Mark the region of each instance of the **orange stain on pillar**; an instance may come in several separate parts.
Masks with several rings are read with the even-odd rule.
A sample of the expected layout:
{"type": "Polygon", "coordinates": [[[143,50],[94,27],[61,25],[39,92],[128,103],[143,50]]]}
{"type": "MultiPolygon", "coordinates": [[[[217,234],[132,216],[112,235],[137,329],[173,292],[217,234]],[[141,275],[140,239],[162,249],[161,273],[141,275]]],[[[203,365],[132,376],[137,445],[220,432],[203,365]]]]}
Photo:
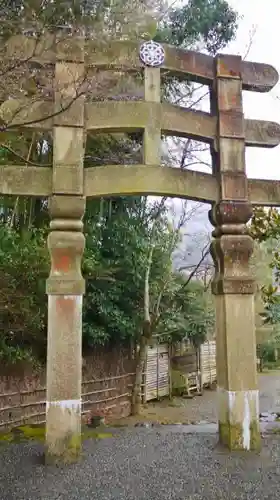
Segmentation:
{"type": "Polygon", "coordinates": [[[74,296],[57,296],[56,299],[55,303],[56,309],[59,314],[61,319],[64,318],[65,320],[66,318],[68,323],[71,322],[71,325],[74,320],[73,314],[75,310],[76,302],[76,297],[74,296]]]}
{"type": "Polygon", "coordinates": [[[56,252],[55,258],[53,260],[53,266],[55,271],[67,273],[69,270],[71,261],[69,256],[64,253],[56,252]]]}

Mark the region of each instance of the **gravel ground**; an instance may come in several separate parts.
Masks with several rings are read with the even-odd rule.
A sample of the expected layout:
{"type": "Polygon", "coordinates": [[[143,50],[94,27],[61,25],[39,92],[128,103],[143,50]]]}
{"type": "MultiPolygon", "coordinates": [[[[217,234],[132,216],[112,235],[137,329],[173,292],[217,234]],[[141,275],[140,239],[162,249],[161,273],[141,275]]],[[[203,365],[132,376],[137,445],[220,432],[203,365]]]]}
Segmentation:
{"type": "MultiPolygon", "coordinates": [[[[14,444],[0,449],[0,499],[11,500],[151,500],[261,500],[276,499],[280,494],[280,435],[271,435],[264,438],[261,453],[230,454],[217,446],[217,436],[212,433],[186,434],[180,426],[162,427],[148,429],[138,428],[118,429],[113,437],[105,439],[87,441],[84,445],[84,460],[79,464],[60,469],[43,466],[43,447],[34,443],[14,444]]],[[[190,419],[212,421],[216,421],[216,395],[214,391],[207,391],[204,396],[185,401],[184,414],[190,419]]],[[[260,411],[280,411],[280,373],[260,376],[260,411]]]]}
{"type": "MultiPolygon", "coordinates": [[[[201,421],[210,422],[217,422],[217,395],[215,390],[205,390],[202,396],[197,396],[192,399],[176,398],[171,402],[167,399],[157,402],[147,404],[142,413],[141,418],[137,417],[130,417],[122,420],[125,425],[133,425],[138,421],[144,420],[153,421],[157,421],[163,423],[196,423],[201,421]]],[[[259,376],[260,404],[260,411],[276,412],[280,412],[280,371],[276,372],[271,372],[259,376]]]]}
{"type": "Polygon", "coordinates": [[[0,498],[4,500],[120,500],[168,500],[257,500],[276,499],[280,494],[280,438],[270,436],[264,440],[264,446],[261,454],[229,454],[216,446],[217,439],[215,435],[189,435],[170,431],[165,426],[158,429],[128,429],[119,431],[118,436],[97,441],[88,441],[85,445],[85,457],[82,463],[61,469],[41,466],[42,448],[38,445],[23,444],[10,446],[0,453],[1,482],[0,487],[0,498]]]}
{"type": "MultiPolygon", "coordinates": [[[[184,411],[187,419],[195,422],[201,420],[212,422],[217,421],[217,415],[216,411],[217,405],[217,398],[216,391],[211,391],[207,390],[202,397],[196,397],[191,400],[185,400],[185,407],[184,411]]],[[[268,411],[269,412],[280,412],[280,371],[268,373],[263,375],[259,375],[259,378],[260,412],[268,411]]]]}
{"type": "Polygon", "coordinates": [[[260,411],[275,411],[280,413],[280,371],[276,372],[270,373],[259,376],[260,403],[260,411]]]}

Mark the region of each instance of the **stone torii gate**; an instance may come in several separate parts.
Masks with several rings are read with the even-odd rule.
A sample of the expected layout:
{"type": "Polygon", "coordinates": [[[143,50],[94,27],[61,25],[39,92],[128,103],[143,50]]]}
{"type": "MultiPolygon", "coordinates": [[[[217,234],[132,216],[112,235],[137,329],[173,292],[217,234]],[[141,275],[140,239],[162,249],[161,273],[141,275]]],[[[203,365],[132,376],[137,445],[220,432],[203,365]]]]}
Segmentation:
{"type": "Polygon", "coordinates": [[[80,270],[85,242],[82,221],[87,197],[146,194],[173,196],[211,203],[210,220],[214,227],[212,249],[216,272],[212,288],[216,303],[216,321],[219,424],[220,441],[231,449],[253,450],[260,446],[254,307],[254,282],[249,269],[249,260],[254,244],[245,227],[252,214],[252,205],[280,205],[280,182],[247,179],[245,165],[245,146],[274,147],[280,143],[280,128],[278,124],[244,118],[242,104],[242,90],[266,92],[273,88],[279,78],[272,66],[244,61],[238,56],[226,55],[211,56],[148,42],[116,42],[99,50],[91,41],[76,37],[61,39],[48,34],[38,41],[31,37],[13,37],[7,45],[7,58],[44,64],[54,68],[54,100],[18,101],[10,99],[1,105],[0,114],[7,127],[53,131],[53,167],[0,166],[0,195],[48,197],[51,221],[48,245],[51,258],[51,270],[47,283],[48,305],[47,402],[46,407],[46,445],[48,461],[67,462],[79,458],[81,443],[81,376],[82,298],[86,287],[80,270]],[[135,131],[144,131],[143,163],[139,165],[110,165],[83,169],[86,132],[135,131]],[[77,93],[77,84],[91,68],[137,71],[144,71],[144,101],[119,101],[88,102],[86,89],[77,93]],[[214,171],[208,174],[162,166],[160,154],[161,134],[190,138],[210,144],[214,171]],[[211,113],[199,112],[160,102],[161,73],[202,83],[210,87],[211,113]]]}

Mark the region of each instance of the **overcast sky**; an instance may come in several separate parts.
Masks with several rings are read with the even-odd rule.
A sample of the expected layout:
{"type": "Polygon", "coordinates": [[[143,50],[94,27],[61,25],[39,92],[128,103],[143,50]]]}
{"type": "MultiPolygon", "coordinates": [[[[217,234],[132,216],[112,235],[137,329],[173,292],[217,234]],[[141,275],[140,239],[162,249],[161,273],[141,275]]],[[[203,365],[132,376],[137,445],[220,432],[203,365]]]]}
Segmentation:
{"type": "MultiPolygon", "coordinates": [[[[279,18],[280,10],[279,8],[280,0],[229,0],[229,4],[244,17],[240,22],[236,40],[232,42],[225,52],[238,54],[244,57],[248,48],[251,39],[251,44],[247,59],[256,62],[268,63],[274,66],[280,74],[280,33],[279,18]]],[[[265,94],[250,92],[243,92],[245,116],[249,118],[275,121],[280,123],[280,84],[278,83],[273,90],[265,94]]],[[[280,179],[280,146],[273,149],[251,148],[247,148],[246,161],[247,159],[247,173],[249,177],[273,179],[280,179]]]]}
{"type": "MultiPolygon", "coordinates": [[[[243,59],[247,53],[246,59],[251,61],[272,64],[280,74],[280,43],[279,8],[280,0],[228,0],[230,4],[242,17],[239,23],[236,39],[223,52],[242,55],[243,59]]],[[[251,92],[243,92],[243,101],[245,117],[280,122],[280,83],[273,90],[268,93],[263,94],[251,92]]],[[[280,147],[271,149],[253,148],[247,148],[246,155],[246,161],[247,175],[252,178],[280,179],[280,147]]],[[[205,238],[211,230],[207,214],[209,208],[206,204],[204,214],[196,215],[186,228],[189,233],[205,232],[205,238]]],[[[197,261],[198,255],[196,251],[191,260],[197,261]]],[[[188,237],[183,242],[183,247],[187,247],[188,237]]],[[[201,245],[204,245],[204,238],[201,238],[201,245]]],[[[178,199],[178,207],[179,211],[180,203],[178,199]]]]}
{"type": "MultiPolygon", "coordinates": [[[[280,74],[280,29],[279,20],[280,8],[279,10],[280,0],[228,0],[228,2],[239,14],[242,19],[240,19],[236,39],[223,51],[227,53],[238,54],[250,61],[272,64],[280,74]]],[[[243,92],[243,105],[246,118],[266,120],[280,122],[280,83],[278,83],[272,91],[263,94],[254,92],[243,92]]],[[[246,158],[247,176],[256,178],[280,179],[280,147],[271,149],[253,148],[247,148],[246,158]]],[[[178,0],[175,4],[184,4],[185,0],[178,0]]],[[[168,0],[169,4],[174,5],[173,0],[168,0]]]]}

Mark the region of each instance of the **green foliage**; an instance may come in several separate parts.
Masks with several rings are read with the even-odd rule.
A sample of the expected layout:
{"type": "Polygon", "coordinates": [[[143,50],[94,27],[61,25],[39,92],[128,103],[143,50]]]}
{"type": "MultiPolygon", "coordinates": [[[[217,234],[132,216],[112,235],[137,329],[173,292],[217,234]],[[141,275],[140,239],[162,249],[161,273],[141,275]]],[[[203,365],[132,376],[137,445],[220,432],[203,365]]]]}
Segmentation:
{"type": "MultiPolygon", "coordinates": [[[[260,248],[265,249],[266,257],[266,276],[263,276],[262,282],[260,288],[261,294],[261,298],[263,305],[260,315],[261,320],[265,328],[271,324],[271,332],[267,341],[260,348],[260,354],[263,359],[269,361],[268,351],[270,351],[275,343],[280,341],[280,297],[278,293],[278,289],[280,282],[280,255],[279,250],[280,228],[280,216],[278,210],[274,208],[267,209],[262,207],[255,207],[249,228],[252,236],[258,244],[260,248]],[[269,280],[266,279],[269,275],[269,280]]],[[[258,268],[262,267],[260,262],[256,262],[258,268]]]]}
{"type": "MultiPolygon", "coordinates": [[[[153,331],[161,340],[188,337],[196,344],[202,342],[213,327],[213,308],[209,298],[198,284],[187,284],[182,277],[173,275],[171,255],[179,235],[170,228],[164,208],[159,211],[159,202],[149,203],[146,197],[113,197],[88,201],[85,217],[86,250],[83,261],[83,273],[86,279],[86,291],[83,314],[83,349],[89,349],[96,344],[125,343],[140,336],[143,328],[145,279],[149,265],[149,309],[153,331]]],[[[46,327],[47,307],[45,283],[49,270],[49,256],[46,248],[47,202],[40,199],[5,197],[0,200],[0,359],[9,363],[25,360],[44,359],[46,350],[46,327]]],[[[161,11],[161,3],[150,0],[108,1],[90,0],[86,2],[68,1],[31,1],[14,0],[0,6],[1,34],[2,39],[27,28],[39,32],[61,26],[77,30],[82,23],[103,44],[105,33],[109,36],[152,37],[155,31],[155,16],[150,12],[161,11]]],[[[184,7],[169,10],[160,24],[155,38],[188,48],[201,43],[213,54],[235,36],[237,17],[224,0],[190,0],[184,7]]],[[[85,168],[104,164],[135,163],[141,154],[140,136],[136,134],[87,137],[85,157],[85,168]]],[[[5,133],[5,144],[0,145],[0,164],[27,164],[26,159],[43,167],[52,163],[52,137],[38,134],[32,139],[5,133]]]]}
{"type": "Polygon", "coordinates": [[[86,220],[86,231],[87,243],[84,264],[84,271],[87,278],[87,292],[85,300],[84,319],[84,339],[89,346],[99,342],[103,344],[107,341],[125,341],[132,336],[139,330],[141,321],[139,317],[142,280],[141,264],[145,250],[146,236],[144,223],[139,217],[137,220],[137,200],[121,198],[107,201],[89,202],[87,213],[91,213],[86,220]]]}
{"type": "Polygon", "coordinates": [[[260,349],[259,355],[264,363],[270,362],[274,362],[275,360],[275,347],[273,344],[269,343],[266,343],[262,345],[260,349]]]}
{"type": "Polygon", "coordinates": [[[280,297],[277,296],[272,298],[274,299],[268,303],[266,307],[264,315],[265,323],[275,325],[280,324],[280,297]]]}
{"type": "Polygon", "coordinates": [[[269,208],[259,207],[254,207],[253,214],[250,225],[250,232],[253,238],[260,242],[265,241],[269,239],[279,239],[280,227],[280,215],[279,210],[273,207],[269,208]]]}
{"type": "Polygon", "coordinates": [[[208,292],[208,294],[204,292],[203,287],[200,283],[194,283],[190,288],[189,293],[187,293],[188,307],[188,314],[186,317],[186,336],[191,340],[194,345],[198,345],[204,342],[206,338],[214,333],[215,321],[215,316],[212,298],[208,292]]]}
{"type": "Polygon", "coordinates": [[[0,281],[1,285],[0,292],[0,358],[4,361],[10,362],[17,360],[30,360],[34,357],[32,353],[34,346],[38,357],[45,355],[46,337],[45,333],[46,323],[45,284],[49,269],[49,261],[45,243],[45,234],[40,230],[31,230],[28,238],[23,240],[21,236],[17,231],[0,226],[0,281]]]}
{"type": "Polygon", "coordinates": [[[191,282],[185,288],[185,279],[179,275],[173,276],[173,283],[171,283],[164,299],[164,311],[161,322],[158,329],[161,340],[166,340],[179,341],[184,338],[188,338],[196,346],[204,342],[207,336],[213,333],[215,321],[214,312],[211,295],[204,292],[202,283],[196,282],[191,282]]]}
{"type": "Polygon", "coordinates": [[[280,237],[280,215],[278,210],[272,207],[268,209],[261,207],[255,207],[249,227],[251,236],[258,242],[266,245],[269,251],[270,259],[268,269],[271,275],[271,283],[262,286],[262,294],[265,305],[265,322],[274,323],[273,316],[278,315],[277,311],[279,306],[280,299],[277,293],[278,287],[280,283],[280,253],[279,249],[280,237]]]}
{"type": "Polygon", "coordinates": [[[203,43],[209,53],[213,54],[225,47],[235,36],[237,28],[238,16],[236,12],[232,9],[227,1],[223,0],[190,0],[182,7],[178,7],[171,9],[168,19],[165,19],[156,36],[157,40],[167,42],[182,47],[189,48],[197,45],[203,43]]]}
{"type": "Polygon", "coordinates": [[[50,31],[65,30],[76,33],[84,26],[92,36],[98,38],[102,32],[101,42],[107,35],[122,36],[126,35],[133,36],[142,36],[155,30],[153,20],[159,10],[160,3],[155,0],[107,0],[7,0],[0,5],[0,18],[1,22],[0,35],[5,38],[23,31],[35,32],[40,34],[43,30],[50,31]]]}
{"type": "MultiPolygon", "coordinates": [[[[86,234],[86,248],[83,264],[83,271],[87,284],[83,315],[84,319],[83,340],[84,348],[88,349],[97,344],[116,343],[125,343],[140,335],[143,322],[144,280],[148,259],[151,231],[150,221],[157,208],[147,204],[145,198],[117,198],[119,199],[89,201],[85,218],[86,234]]],[[[46,306],[45,283],[49,268],[49,259],[45,243],[46,239],[46,231],[34,229],[28,233],[29,237],[24,240],[19,232],[2,226],[0,237],[0,277],[1,281],[0,310],[1,324],[0,357],[7,362],[29,359],[36,357],[44,358],[46,345],[46,306]]],[[[172,339],[179,339],[187,336],[196,343],[202,342],[212,326],[211,313],[200,285],[196,284],[185,287],[183,278],[172,274],[170,242],[174,237],[163,211],[159,218],[158,232],[154,242],[155,246],[150,279],[150,300],[151,314],[155,310],[161,291],[162,295],[155,332],[172,339]]]]}

